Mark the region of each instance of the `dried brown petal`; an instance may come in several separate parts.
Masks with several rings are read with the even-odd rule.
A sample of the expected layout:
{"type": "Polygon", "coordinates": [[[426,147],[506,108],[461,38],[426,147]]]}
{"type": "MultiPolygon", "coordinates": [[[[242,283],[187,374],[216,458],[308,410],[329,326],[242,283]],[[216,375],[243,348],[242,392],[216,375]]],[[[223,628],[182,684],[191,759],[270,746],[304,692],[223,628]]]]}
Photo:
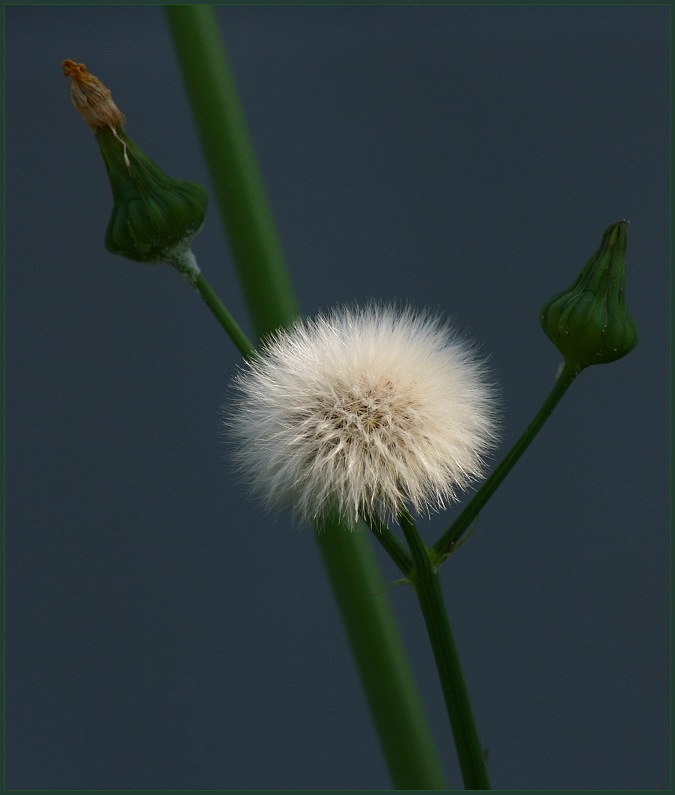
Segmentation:
{"type": "Polygon", "coordinates": [[[85,65],[66,58],[62,63],[65,76],[71,77],[71,96],[74,105],[83,117],[88,126],[93,130],[108,127],[114,129],[121,129],[125,122],[125,116],[116,105],[112,99],[111,92],[98,78],[89,73],[85,65]]]}

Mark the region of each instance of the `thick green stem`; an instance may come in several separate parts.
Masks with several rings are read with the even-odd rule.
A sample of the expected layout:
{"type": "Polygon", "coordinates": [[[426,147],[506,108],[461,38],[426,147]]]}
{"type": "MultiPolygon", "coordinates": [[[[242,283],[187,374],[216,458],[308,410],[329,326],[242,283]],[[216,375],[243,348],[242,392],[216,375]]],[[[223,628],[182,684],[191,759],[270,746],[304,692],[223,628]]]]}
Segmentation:
{"type": "MultiPolygon", "coordinates": [[[[295,320],[297,308],[288,277],[222,43],[218,34],[218,21],[210,5],[167,6],[165,10],[222,215],[257,338],[295,320]]],[[[319,544],[377,729],[394,786],[399,789],[444,789],[443,773],[422,705],[410,670],[367,534],[347,530],[336,523],[318,535],[319,544]]]]}
{"type": "Polygon", "coordinates": [[[263,184],[225,51],[220,38],[218,20],[212,7],[207,5],[175,5],[164,7],[207,163],[212,179],[213,187],[247,304],[252,310],[252,322],[259,338],[281,325],[288,325],[298,316],[298,310],[263,184]]]}
{"type": "Polygon", "coordinates": [[[537,434],[582,368],[576,365],[565,362],[552,390],[531,422],[502,461],[445,533],[433,546],[434,552],[441,558],[452,552],[461,537],[524,452],[537,434]]]}
{"type": "Polygon", "coordinates": [[[490,789],[483,750],[481,745],[459,659],[448,619],[437,570],[432,564],[430,555],[409,515],[405,514],[400,517],[401,526],[411,551],[414,566],[411,578],[416,591],[432,647],[465,787],[469,789],[490,789]]]}
{"type": "Polygon", "coordinates": [[[446,785],[433,738],[420,703],[416,687],[387,597],[387,589],[378,572],[373,550],[368,543],[346,544],[345,538],[366,542],[368,537],[358,531],[350,532],[335,519],[329,519],[322,526],[318,541],[356,659],[366,695],[375,723],[392,780],[396,789],[420,789],[443,790],[446,785]]]}

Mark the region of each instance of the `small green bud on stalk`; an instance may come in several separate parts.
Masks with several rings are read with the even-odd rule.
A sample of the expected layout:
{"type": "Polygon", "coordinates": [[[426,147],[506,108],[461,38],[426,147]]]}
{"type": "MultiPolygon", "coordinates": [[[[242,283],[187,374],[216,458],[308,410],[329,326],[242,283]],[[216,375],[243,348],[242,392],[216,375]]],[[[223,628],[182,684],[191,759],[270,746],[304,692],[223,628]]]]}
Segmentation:
{"type": "Polygon", "coordinates": [[[114,206],[105,237],[106,248],[111,252],[144,263],[172,262],[176,254],[189,248],[193,237],[203,225],[207,201],[206,190],[201,186],[191,182],[173,179],[165,175],[157,165],[147,158],[123,131],[117,132],[110,128],[100,128],[96,133],[112,187],[114,206]]]}
{"type": "Polygon", "coordinates": [[[611,362],[628,354],[637,345],[638,335],[636,326],[627,309],[624,298],[626,239],[627,221],[623,220],[612,225],[604,232],[601,245],[585,266],[570,289],[558,294],[545,304],[540,313],[541,324],[544,331],[561,353],[567,362],[580,370],[590,365],[611,362]]]}
{"type": "Polygon", "coordinates": [[[71,93],[74,104],[96,136],[105,163],[113,194],[113,209],[105,237],[106,248],[113,253],[144,263],[169,262],[188,275],[195,276],[200,273],[190,249],[192,239],[202,227],[207,207],[207,192],[200,184],[170,178],[136,146],[123,129],[125,118],[113,101],[109,90],[81,64],[67,60],[63,62],[64,74],[72,78],[71,93]]]}

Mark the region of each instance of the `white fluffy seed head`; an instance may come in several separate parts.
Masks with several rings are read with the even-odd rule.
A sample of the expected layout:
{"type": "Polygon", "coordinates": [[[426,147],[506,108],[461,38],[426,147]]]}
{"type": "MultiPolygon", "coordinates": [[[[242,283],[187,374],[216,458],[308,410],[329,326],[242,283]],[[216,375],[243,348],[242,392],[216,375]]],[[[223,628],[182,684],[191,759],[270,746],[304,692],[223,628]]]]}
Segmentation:
{"type": "Polygon", "coordinates": [[[456,499],[459,492],[484,474],[484,458],[496,442],[496,399],[484,363],[477,359],[472,346],[454,336],[450,328],[434,317],[409,310],[371,305],[363,309],[338,308],[330,314],[303,321],[276,333],[233,382],[238,396],[227,421],[237,446],[235,460],[266,507],[290,507],[300,520],[317,521],[329,510],[335,510],[352,522],[374,510],[394,518],[404,507],[418,513],[439,509],[456,499]]]}

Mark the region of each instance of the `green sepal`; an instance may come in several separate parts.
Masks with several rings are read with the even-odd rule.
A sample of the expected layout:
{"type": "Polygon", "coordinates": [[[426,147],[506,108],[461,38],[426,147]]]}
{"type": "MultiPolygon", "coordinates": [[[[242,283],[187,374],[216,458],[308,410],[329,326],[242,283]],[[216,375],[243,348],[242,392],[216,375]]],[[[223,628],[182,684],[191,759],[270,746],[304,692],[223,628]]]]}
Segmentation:
{"type": "Polygon", "coordinates": [[[567,361],[580,369],[593,364],[607,363],[626,356],[638,343],[638,332],[634,321],[628,311],[624,298],[625,275],[626,233],[628,222],[622,220],[612,225],[604,232],[601,245],[585,266],[570,289],[561,292],[548,301],[541,310],[540,317],[542,328],[567,361]]]}
{"type": "Polygon", "coordinates": [[[133,143],[123,130],[105,127],[97,129],[96,134],[111,184],[114,205],[105,236],[105,245],[110,252],[137,261],[150,264],[175,260],[176,253],[187,250],[193,237],[202,228],[208,202],[206,190],[200,184],[170,178],[133,143]]]}

